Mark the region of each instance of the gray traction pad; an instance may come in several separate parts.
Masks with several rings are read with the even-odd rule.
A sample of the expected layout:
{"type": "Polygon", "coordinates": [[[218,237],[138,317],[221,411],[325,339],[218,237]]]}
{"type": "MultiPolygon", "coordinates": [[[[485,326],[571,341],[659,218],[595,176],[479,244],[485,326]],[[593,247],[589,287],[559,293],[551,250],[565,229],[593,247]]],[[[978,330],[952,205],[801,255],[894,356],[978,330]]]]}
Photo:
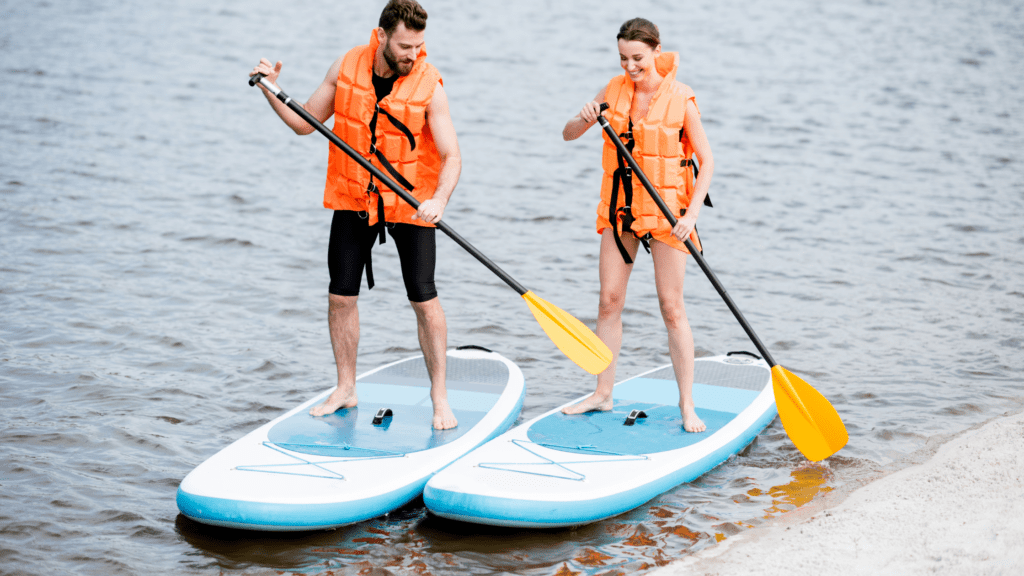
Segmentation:
{"type": "MultiPolygon", "coordinates": [[[[450,389],[500,393],[504,389],[509,377],[509,371],[505,363],[498,360],[482,359],[467,359],[448,356],[446,360],[446,388],[450,389]]],[[[430,381],[425,362],[421,359],[413,359],[386,368],[358,380],[386,384],[430,387],[430,381]]]]}
{"type": "MultiPolygon", "coordinates": [[[[759,365],[744,365],[728,364],[715,361],[696,359],[694,373],[694,381],[701,384],[711,385],[756,391],[761,391],[771,383],[770,372],[766,367],[759,365]]],[[[670,380],[675,381],[673,368],[669,366],[644,376],[644,378],[670,380]]]]}

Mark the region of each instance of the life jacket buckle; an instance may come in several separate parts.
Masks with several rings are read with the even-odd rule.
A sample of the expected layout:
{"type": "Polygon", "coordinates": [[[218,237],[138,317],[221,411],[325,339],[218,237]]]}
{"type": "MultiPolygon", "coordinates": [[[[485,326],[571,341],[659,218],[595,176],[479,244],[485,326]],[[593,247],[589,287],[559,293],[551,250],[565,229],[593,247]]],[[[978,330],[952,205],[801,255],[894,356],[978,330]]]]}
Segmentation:
{"type": "Polygon", "coordinates": [[[367,193],[379,193],[379,190],[375,183],[376,182],[370,181],[367,188],[367,193]]]}
{"type": "Polygon", "coordinates": [[[653,235],[649,232],[643,236],[638,238],[641,244],[649,255],[651,253],[650,242],[654,240],[653,235]]]}
{"type": "Polygon", "coordinates": [[[622,223],[622,231],[631,230],[631,226],[635,219],[631,212],[631,206],[624,206],[619,208],[616,212],[617,219],[622,223]]]}
{"type": "Polygon", "coordinates": [[[377,153],[377,149],[375,145],[375,143],[371,143],[369,153],[367,154],[374,155],[377,153]]]}
{"type": "Polygon", "coordinates": [[[367,220],[368,218],[368,212],[366,211],[359,211],[358,210],[357,215],[360,219],[367,220]]]}

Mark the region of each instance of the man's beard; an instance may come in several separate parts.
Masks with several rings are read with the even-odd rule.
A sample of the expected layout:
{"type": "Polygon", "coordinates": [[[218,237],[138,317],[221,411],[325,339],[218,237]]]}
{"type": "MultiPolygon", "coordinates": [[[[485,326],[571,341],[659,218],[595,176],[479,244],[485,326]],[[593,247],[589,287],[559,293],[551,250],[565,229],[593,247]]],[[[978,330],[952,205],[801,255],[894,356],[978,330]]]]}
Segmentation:
{"type": "Polygon", "coordinates": [[[389,44],[385,44],[383,52],[383,56],[386,62],[392,71],[400,76],[408,75],[411,71],[414,61],[402,64],[398,62],[389,44]]]}

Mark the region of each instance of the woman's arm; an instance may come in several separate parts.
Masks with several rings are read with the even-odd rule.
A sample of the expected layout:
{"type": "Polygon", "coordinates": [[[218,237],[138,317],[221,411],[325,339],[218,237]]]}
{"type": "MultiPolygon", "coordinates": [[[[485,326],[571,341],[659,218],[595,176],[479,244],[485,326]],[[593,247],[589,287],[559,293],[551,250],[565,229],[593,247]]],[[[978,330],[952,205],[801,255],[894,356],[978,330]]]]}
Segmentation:
{"type": "Polygon", "coordinates": [[[568,121],[563,130],[563,140],[568,141],[575,140],[584,134],[593,124],[597,122],[597,117],[600,113],[600,105],[604,100],[606,90],[605,86],[597,95],[594,100],[585,104],[580,113],[568,121]]]}
{"type": "Polygon", "coordinates": [[[714,161],[710,146],[700,120],[699,112],[692,99],[687,101],[684,123],[684,128],[699,164],[699,174],[695,183],[693,194],[687,207],[685,215],[679,219],[672,232],[678,239],[683,240],[688,237],[694,226],[708,191],[714,170],[714,161]]]}

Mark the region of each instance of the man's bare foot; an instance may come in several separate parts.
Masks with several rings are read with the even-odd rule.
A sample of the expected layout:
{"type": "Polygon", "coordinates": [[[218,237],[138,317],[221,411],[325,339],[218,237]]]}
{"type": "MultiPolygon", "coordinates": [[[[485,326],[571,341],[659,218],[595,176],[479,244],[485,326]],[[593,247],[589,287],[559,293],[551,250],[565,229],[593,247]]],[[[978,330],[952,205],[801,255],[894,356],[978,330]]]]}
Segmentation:
{"type": "Polygon", "coordinates": [[[444,399],[432,400],[433,408],[434,412],[433,417],[433,428],[439,430],[451,429],[457,427],[458,423],[445,397],[444,399]]]}
{"type": "Polygon", "coordinates": [[[353,387],[343,389],[340,387],[336,388],[328,398],[321,404],[310,409],[309,414],[315,417],[322,416],[333,413],[339,409],[353,407],[357,405],[358,399],[354,385],[353,387]]]}
{"type": "Polygon", "coordinates": [[[685,407],[680,404],[680,409],[683,420],[683,427],[688,432],[695,433],[704,432],[706,429],[706,425],[697,415],[693,407],[685,407]]]}
{"type": "Polygon", "coordinates": [[[600,396],[596,393],[578,403],[562,409],[562,413],[571,415],[575,414],[579,414],[591,411],[610,411],[613,407],[613,400],[611,396],[600,396]]]}

